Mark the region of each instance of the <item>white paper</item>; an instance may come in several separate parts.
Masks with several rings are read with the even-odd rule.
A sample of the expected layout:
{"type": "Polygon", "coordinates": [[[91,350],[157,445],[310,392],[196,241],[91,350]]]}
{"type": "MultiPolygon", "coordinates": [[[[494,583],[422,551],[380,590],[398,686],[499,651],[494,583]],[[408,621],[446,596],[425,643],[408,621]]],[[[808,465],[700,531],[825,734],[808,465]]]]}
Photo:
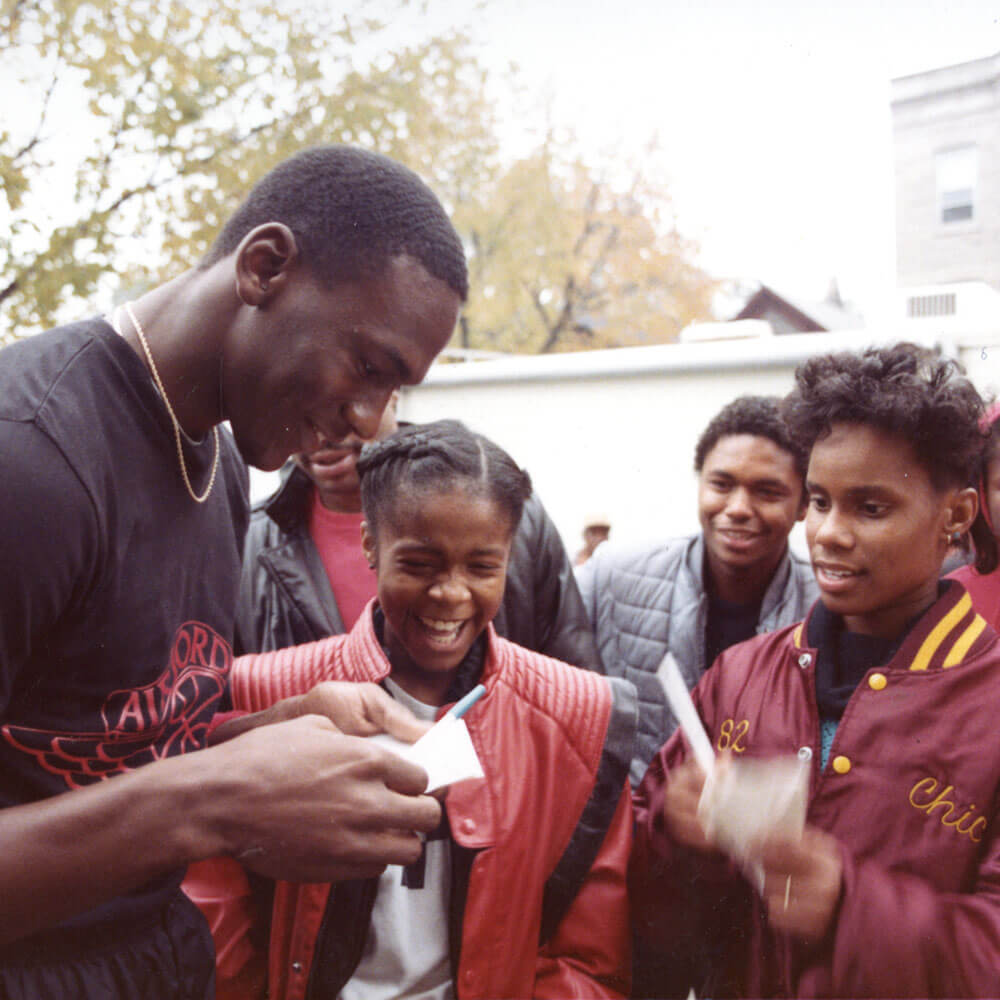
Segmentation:
{"type": "Polygon", "coordinates": [[[387,734],[380,734],[369,738],[398,755],[424,768],[429,778],[427,793],[460,781],[484,777],[484,773],[472,742],[464,719],[455,719],[451,714],[446,714],[414,744],[407,744],[387,734]]]}
{"type": "Polygon", "coordinates": [[[690,695],[689,691],[672,654],[668,652],[664,657],[657,671],[657,676],[664,690],[668,703],[682,730],[692,750],[695,759],[705,774],[709,775],[714,770],[715,754],[690,695]]]}

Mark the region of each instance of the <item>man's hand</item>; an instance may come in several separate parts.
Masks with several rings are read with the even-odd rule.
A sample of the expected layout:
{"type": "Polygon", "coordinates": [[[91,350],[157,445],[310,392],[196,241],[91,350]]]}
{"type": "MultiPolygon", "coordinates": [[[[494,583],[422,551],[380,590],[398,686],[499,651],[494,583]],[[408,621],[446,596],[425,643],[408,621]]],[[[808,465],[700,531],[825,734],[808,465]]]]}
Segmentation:
{"type": "Polygon", "coordinates": [[[790,934],[809,942],[817,942],[823,938],[831,926],[840,900],[842,884],[842,862],[838,841],[825,832],[807,825],[801,838],[772,837],[763,845],[760,858],[765,874],[763,898],[768,911],[768,921],[773,928],[790,934]]]}
{"type": "Polygon", "coordinates": [[[406,743],[413,743],[430,728],[431,723],[419,720],[406,708],[392,698],[377,684],[339,681],[324,681],[305,694],[284,699],[266,710],[228,720],[217,728],[211,736],[211,743],[215,745],[259,727],[310,715],[321,715],[330,721],[338,731],[346,735],[365,736],[387,733],[406,743]]]}
{"type": "Polygon", "coordinates": [[[338,681],[325,681],[301,697],[298,714],[317,714],[326,717],[345,735],[368,736],[385,732],[406,743],[413,743],[431,727],[432,723],[419,720],[406,708],[392,698],[378,685],[371,683],[357,683],[338,681]]]}
{"type": "MultiPolygon", "coordinates": [[[[181,759],[197,767],[201,757],[205,795],[215,797],[214,826],[220,842],[212,853],[230,853],[250,868],[266,876],[294,881],[329,881],[377,876],[386,864],[413,864],[423,848],[418,833],[431,832],[440,822],[441,810],[436,800],[422,793],[428,781],[423,769],[367,741],[339,733],[329,719],[313,714],[288,721],[260,726],[208,750],[181,759]]],[[[356,703],[335,700],[344,725],[371,731],[398,725],[363,695],[356,703]]]]}

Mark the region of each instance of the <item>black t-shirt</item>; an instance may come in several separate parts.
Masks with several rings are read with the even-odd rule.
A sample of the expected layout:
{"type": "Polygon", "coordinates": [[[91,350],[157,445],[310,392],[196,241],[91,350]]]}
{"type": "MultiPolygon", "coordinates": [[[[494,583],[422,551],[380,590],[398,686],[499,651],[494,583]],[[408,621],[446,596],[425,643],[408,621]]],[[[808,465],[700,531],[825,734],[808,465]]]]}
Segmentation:
{"type": "MultiPolygon", "coordinates": [[[[839,721],[853,693],[867,672],[876,667],[887,665],[898,651],[924,611],[910,619],[895,637],[887,638],[849,632],[842,617],[829,611],[822,602],[818,602],[810,615],[807,642],[817,649],[816,678],[817,705],[822,719],[839,721]]],[[[938,584],[938,597],[942,596],[949,584],[943,581],[938,584]]]]}
{"type": "Polygon", "coordinates": [[[746,604],[727,601],[708,593],[708,610],[705,633],[705,669],[709,668],[721,652],[738,643],[756,636],[760,613],[761,599],[746,604]]]}
{"type": "MultiPolygon", "coordinates": [[[[155,760],[200,748],[226,682],[243,539],[248,515],[246,471],[228,433],[224,433],[217,481],[206,504],[194,503],[182,482],[171,420],[141,359],[105,322],[94,318],[30,338],[0,352],[0,706],[0,807],[29,802],[104,780],[155,760]]],[[[181,872],[75,920],[80,925],[145,910],[178,884],[181,872]]],[[[210,434],[203,443],[184,447],[194,489],[205,489],[215,447],[210,434]]]]}

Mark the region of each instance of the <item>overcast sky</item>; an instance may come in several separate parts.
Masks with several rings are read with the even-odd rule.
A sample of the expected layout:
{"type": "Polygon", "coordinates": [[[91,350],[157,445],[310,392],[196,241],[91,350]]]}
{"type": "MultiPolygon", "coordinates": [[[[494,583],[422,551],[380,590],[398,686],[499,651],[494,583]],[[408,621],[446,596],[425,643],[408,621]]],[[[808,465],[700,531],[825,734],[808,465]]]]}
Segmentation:
{"type": "MultiPolygon", "coordinates": [[[[399,40],[456,26],[472,32],[484,61],[500,74],[513,61],[523,88],[542,106],[551,107],[554,123],[571,126],[584,150],[599,158],[607,154],[639,157],[655,134],[661,143],[654,170],[669,181],[680,229],[701,244],[701,264],[717,277],[764,281],[791,296],[820,300],[835,277],[842,292],[876,322],[894,286],[894,238],[890,79],[1000,52],[1000,0],[620,0],[413,0],[390,17],[399,40]]],[[[504,143],[514,156],[538,139],[540,115],[521,115],[520,108],[503,122],[504,143]]],[[[400,0],[359,0],[379,13],[400,0]]]]}
{"type": "MultiPolygon", "coordinates": [[[[890,79],[1000,52],[1000,2],[981,0],[886,0],[747,2],[716,0],[619,0],[494,0],[472,16],[473,0],[441,0],[430,5],[431,17],[450,9],[455,20],[475,24],[486,58],[497,66],[516,60],[525,84],[551,99],[557,121],[572,125],[586,149],[640,151],[654,132],[661,141],[660,165],[669,177],[681,229],[701,243],[703,265],[720,276],[763,280],[791,294],[819,300],[835,276],[845,297],[853,299],[872,317],[894,285],[894,236],[890,102],[890,79]]],[[[519,123],[508,125],[514,143],[519,123]]]]}

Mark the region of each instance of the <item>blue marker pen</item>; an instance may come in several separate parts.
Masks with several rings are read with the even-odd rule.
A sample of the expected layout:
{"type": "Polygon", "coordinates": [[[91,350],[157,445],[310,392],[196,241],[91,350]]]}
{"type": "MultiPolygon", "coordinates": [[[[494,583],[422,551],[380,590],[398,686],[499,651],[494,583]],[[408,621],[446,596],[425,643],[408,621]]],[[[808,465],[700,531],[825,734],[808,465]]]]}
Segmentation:
{"type": "Polygon", "coordinates": [[[466,695],[457,702],[446,714],[448,716],[454,719],[459,719],[486,693],[486,689],[483,684],[479,684],[466,695]]]}

